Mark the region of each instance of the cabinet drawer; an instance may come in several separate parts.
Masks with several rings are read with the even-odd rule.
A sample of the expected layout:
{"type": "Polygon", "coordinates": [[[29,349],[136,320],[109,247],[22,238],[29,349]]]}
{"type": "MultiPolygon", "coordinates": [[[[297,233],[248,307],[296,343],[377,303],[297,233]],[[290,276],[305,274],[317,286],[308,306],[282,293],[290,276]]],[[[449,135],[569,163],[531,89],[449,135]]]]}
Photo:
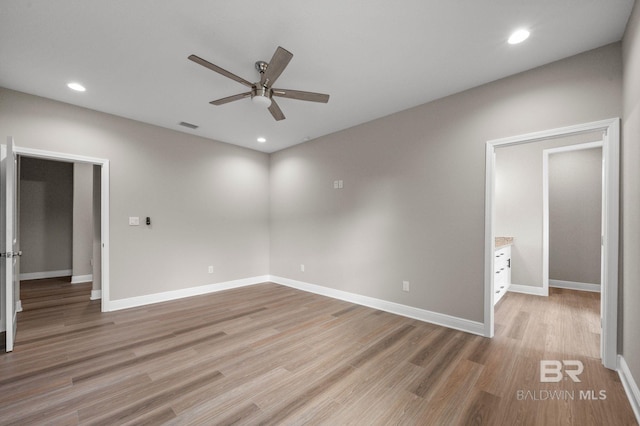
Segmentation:
{"type": "Polygon", "coordinates": [[[511,248],[510,246],[506,246],[495,250],[495,257],[496,261],[497,261],[501,259],[506,259],[510,258],[511,254],[511,248]]]}
{"type": "Polygon", "coordinates": [[[498,273],[500,271],[505,272],[510,268],[511,250],[511,246],[508,246],[497,249],[495,252],[494,267],[494,273],[498,273]]]}
{"type": "Polygon", "coordinates": [[[500,285],[508,284],[509,282],[509,270],[507,266],[505,264],[505,267],[499,268],[495,271],[494,284],[498,289],[500,285]]]}

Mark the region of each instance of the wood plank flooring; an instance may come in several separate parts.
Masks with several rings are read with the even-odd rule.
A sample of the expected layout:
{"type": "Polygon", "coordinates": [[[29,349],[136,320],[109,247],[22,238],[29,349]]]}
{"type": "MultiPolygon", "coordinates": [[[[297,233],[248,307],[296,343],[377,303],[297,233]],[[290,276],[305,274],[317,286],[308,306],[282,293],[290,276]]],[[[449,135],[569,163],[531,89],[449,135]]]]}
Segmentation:
{"type": "Polygon", "coordinates": [[[24,311],[71,304],[90,301],[92,283],[71,284],[71,277],[56,278],[21,281],[21,286],[20,290],[22,306],[24,311]]]}
{"type": "Polygon", "coordinates": [[[205,425],[247,424],[408,425],[543,425],[564,424],[587,425],[634,425],[636,421],[616,373],[602,367],[599,358],[599,294],[554,289],[549,299],[508,293],[496,308],[496,338],[488,339],[273,284],[268,283],[207,295],[110,313],[100,313],[100,301],[84,301],[20,312],[15,352],[0,355],[0,425],[136,424],[205,425]],[[585,363],[579,382],[540,383],[540,360],[574,360],[585,363]],[[585,395],[600,396],[602,390],[607,399],[585,399],[585,395]]]}

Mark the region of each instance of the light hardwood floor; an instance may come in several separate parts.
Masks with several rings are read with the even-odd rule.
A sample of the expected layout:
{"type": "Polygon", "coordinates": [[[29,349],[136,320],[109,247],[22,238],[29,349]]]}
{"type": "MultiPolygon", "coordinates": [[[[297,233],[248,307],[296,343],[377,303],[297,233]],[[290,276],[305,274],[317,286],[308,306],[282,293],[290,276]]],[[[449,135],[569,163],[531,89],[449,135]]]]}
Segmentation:
{"type": "Polygon", "coordinates": [[[207,295],[110,313],[100,314],[100,302],[83,301],[57,306],[44,306],[19,313],[17,342],[14,353],[0,355],[0,424],[218,424],[306,424],[525,425],[624,425],[637,424],[616,373],[603,368],[598,358],[598,294],[555,289],[549,299],[510,293],[496,306],[496,338],[488,339],[269,283],[207,295]],[[540,383],[540,360],[574,360],[585,363],[580,382],[540,383]],[[563,399],[532,400],[562,389],[563,399]],[[579,392],[590,395],[603,391],[607,399],[586,400],[579,392]]]}

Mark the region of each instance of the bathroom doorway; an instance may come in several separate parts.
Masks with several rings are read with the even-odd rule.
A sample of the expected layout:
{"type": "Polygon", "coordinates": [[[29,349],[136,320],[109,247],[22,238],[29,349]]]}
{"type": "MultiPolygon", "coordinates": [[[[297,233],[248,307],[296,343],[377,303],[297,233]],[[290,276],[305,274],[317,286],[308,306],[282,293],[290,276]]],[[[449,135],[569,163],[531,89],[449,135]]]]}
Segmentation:
{"type": "MultiPolygon", "coordinates": [[[[601,353],[604,366],[611,369],[616,369],[617,341],[618,270],[618,245],[619,177],[619,119],[612,119],[555,129],[488,141],[486,145],[485,230],[485,336],[494,337],[494,259],[496,231],[496,148],[520,145],[597,132],[602,134],[603,169],[602,254],[602,333],[601,353]]],[[[544,271],[539,270],[540,276],[544,271]]]]}

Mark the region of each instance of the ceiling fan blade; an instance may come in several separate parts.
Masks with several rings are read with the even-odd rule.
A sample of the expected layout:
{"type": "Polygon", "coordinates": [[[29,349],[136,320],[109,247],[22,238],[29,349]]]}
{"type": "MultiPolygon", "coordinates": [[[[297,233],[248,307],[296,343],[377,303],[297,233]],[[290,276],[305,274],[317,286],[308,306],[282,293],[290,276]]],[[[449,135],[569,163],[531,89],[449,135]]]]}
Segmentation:
{"type": "Polygon", "coordinates": [[[268,109],[276,121],[284,120],[286,118],[276,102],[272,99],[271,105],[270,105],[268,109]]]}
{"type": "Polygon", "coordinates": [[[271,60],[268,64],[266,71],[261,75],[261,84],[267,87],[271,87],[284,70],[292,58],[293,54],[283,48],[279,46],[276,50],[271,60]]]}
{"type": "Polygon", "coordinates": [[[188,59],[214,71],[224,76],[234,80],[248,87],[252,87],[252,83],[251,83],[244,79],[226,70],[203,59],[193,54],[188,57],[188,59]]]}
{"type": "Polygon", "coordinates": [[[245,92],[247,93],[243,93],[223,98],[216,100],[210,102],[210,104],[215,105],[221,105],[238,100],[251,96],[251,92],[245,92]]]}
{"type": "Polygon", "coordinates": [[[287,98],[308,101],[324,103],[328,103],[330,95],[324,94],[312,92],[308,92],[295,90],[281,89],[273,89],[272,95],[287,98]]]}

